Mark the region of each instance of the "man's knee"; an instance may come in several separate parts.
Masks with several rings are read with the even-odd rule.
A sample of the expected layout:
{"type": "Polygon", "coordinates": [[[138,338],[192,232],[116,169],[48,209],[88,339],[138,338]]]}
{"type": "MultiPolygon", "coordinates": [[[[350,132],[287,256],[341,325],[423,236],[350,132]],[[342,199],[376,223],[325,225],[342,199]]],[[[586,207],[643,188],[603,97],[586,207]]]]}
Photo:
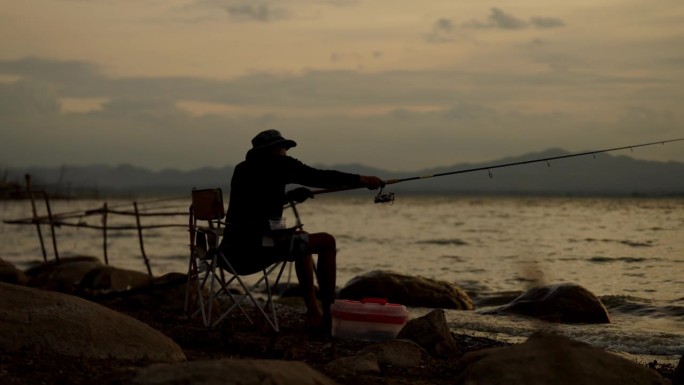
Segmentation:
{"type": "Polygon", "coordinates": [[[313,243],[320,246],[328,248],[336,248],[336,241],[333,235],[326,233],[316,233],[314,234],[310,234],[310,238],[313,243]]]}

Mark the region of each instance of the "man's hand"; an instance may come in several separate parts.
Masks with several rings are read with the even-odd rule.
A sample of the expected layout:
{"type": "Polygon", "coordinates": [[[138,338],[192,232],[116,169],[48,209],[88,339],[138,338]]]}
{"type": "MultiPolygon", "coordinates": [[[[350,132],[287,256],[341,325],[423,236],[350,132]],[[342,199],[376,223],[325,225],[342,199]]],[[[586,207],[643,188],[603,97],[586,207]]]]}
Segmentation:
{"type": "Polygon", "coordinates": [[[385,186],[385,182],[381,179],[375,176],[367,176],[361,175],[360,178],[361,184],[371,190],[374,190],[385,186]]]}
{"type": "Polygon", "coordinates": [[[289,191],[285,193],[289,202],[301,203],[305,201],[310,198],[314,198],[314,194],[307,188],[303,187],[299,187],[289,191]]]}

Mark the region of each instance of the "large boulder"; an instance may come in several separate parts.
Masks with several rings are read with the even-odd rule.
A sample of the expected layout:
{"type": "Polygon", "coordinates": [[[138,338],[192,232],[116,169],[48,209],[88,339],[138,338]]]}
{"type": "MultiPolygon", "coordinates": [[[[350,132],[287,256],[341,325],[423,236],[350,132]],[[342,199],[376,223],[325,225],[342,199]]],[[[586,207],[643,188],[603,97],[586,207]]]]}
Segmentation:
{"type": "Polygon", "coordinates": [[[366,374],[370,373],[377,374],[381,372],[378,360],[374,353],[366,352],[350,356],[338,358],[329,362],[325,366],[325,370],[337,377],[352,376],[356,374],[366,374]]]}
{"type": "Polygon", "coordinates": [[[0,285],[0,351],[10,352],[26,350],[48,355],[52,354],[66,356],[99,359],[112,359],[135,362],[175,362],[185,360],[185,355],[179,346],[160,332],[133,318],[80,298],[60,293],[1,283],[0,285]]]}
{"type": "Polygon", "coordinates": [[[540,319],[551,322],[566,323],[610,323],[608,312],[600,300],[592,293],[578,284],[559,284],[530,289],[511,302],[495,309],[484,311],[488,314],[511,313],[523,315],[540,319]]]}
{"type": "MultiPolygon", "coordinates": [[[[178,314],[184,314],[187,283],[187,275],[182,273],[172,272],[152,279],[149,284],[135,287],[125,291],[114,291],[107,293],[102,293],[88,298],[109,307],[125,311],[144,312],[148,310],[156,311],[161,309],[178,314]]],[[[193,309],[197,308],[193,305],[197,304],[197,290],[191,290],[188,292],[189,298],[189,306],[193,309]]],[[[213,306],[218,310],[222,308],[221,301],[216,300],[213,306]]],[[[208,299],[208,283],[203,290],[205,301],[208,299]]],[[[190,286],[195,289],[193,282],[190,286]]]]}
{"type": "Polygon", "coordinates": [[[32,277],[38,276],[49,270],[53,269],[57,265],[70,263],[77,262],[90,262],[101,263],[100,259],[94,256],[78,255],[72,255],[68,256],[63,256],[59,258],[59,261],[55,259],[42,262],[33,262],[32,264],[25,272],[27,276],[32,277]]]}
{"type": "Polygon", "coordinates": [[[62,258],[59,263],[51,261],[26,271],[30,278],[30,286],[77,295],[95,296],[112,292],[119,292],[149,285],[152,280],[147,274],[141,272],[117,268],[112,266],[102,264],[98,258],[82,256],[71,258],[62,258]]]}
{"type": "Polygon", "coordinates": [[[378,271],[370,272],[352,279],[339,291],[339,298],[354,300],[359,300],[365,297],[386,298],[388,302],[401,304],[406,306],[468,310],[473,310],[473,302],[466,292],[454,284],[427,278],[405,275],[389,271],[378,271]]]}
{"type": "Polygon", "coordinates": [[[684,354],[680,359],[680,360],[673,374],[672,383],[672,385],[684,385],[684,354]]]}
{"type": "Polygon", "coordinates": [[[560,336],[545,334],[535,334],[524,343],[501,348],[486,349],[468,353],[461,360],[464,370],[454,383],[462,385],[471,384],[485,385],[507,384],[546,385],[550,384],[563,385],[665,385],[669,382],[653,370],[598,348],[560,336]]]}
{"type": "Polygon", "coordinates": [[[0,282],[4,282],[14,284],[24,285],[28,283],[28,278],[22,271],[18,269],[12,264],[0,258],[0,282]]]}
{"type": "Polygon", "coordinates": [[[305,363],[298,361],[259,360],[239,360],[223,359],[208,361],[193,361],[175,364],[156,364],[138,371],[133,381],[135,385],[167,385],[190,384],[217,385],[260,385],[264,384],[291,385],[332,385],[337,383],[324,375],[314,370],[305,363]]]}
{"type": "Polygon", "coordinates": [[[399,333],[397,339],[405,339],[413,341],[432,355],[439,358],[448,358],[453,357],[459,354],[459,349],[447,323],[443,309],[436,309],[421,317],[408,321],[399,333]]]}
{"type": "Polygon", "coordinates": [[[390,340],[368,346],[358,353],[360,354],[372,353],[375,356],[379,364],[385,366],[401,367],[405,368],[418,367],[430,362],[432,358],[426,350],[413,341],[409,340],[390,340]]]}

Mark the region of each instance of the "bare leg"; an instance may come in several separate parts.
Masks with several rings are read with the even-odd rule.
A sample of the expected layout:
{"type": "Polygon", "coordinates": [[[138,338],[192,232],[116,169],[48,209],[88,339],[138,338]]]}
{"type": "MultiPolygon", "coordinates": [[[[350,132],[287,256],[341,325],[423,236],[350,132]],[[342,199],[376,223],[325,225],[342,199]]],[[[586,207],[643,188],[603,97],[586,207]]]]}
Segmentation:
{"type": "Polygon", "coordinates": [[[324,326],[329,329],[331,320],[330,311],[330,307],[335,298],[336,276],[336,241],[334,237],[327,233],[314,233],[309,235],[309,248],[312,253],[318,255],[318,260],[316,272],[319,285],[319,292],[322,305],[322,309],[324,326]]]}
{"type": "Polygon", "coordinates": [[[302,293],[307,309],[307,317],[306,321],[307,325],[314,327],[322,327],[329,331],[331,319],[330,307],[335,298],[336,274],[336,242],[334,237],[327,233],[314,233],[309,235],[309,248],[310,254],[300,259],[295,263],[297,275],[302,293]],[[316,272],[319,285],[319,291],[322,307],[319,307],[315,294],[314,272],[316,272]],[[318,265],[314,270],[314,266],[312,254],[318,254],[318,265]]]}
{"type": "Polygon", "coordinates": [[[295,262],[296,271],[303,298],[307,308],[307,318],[306,320],[307,326],[318,327],[322,324],[322,313],[315,296],[314,281],[314,274],[313,259],[311,254],[310,254],[295,262]]]}

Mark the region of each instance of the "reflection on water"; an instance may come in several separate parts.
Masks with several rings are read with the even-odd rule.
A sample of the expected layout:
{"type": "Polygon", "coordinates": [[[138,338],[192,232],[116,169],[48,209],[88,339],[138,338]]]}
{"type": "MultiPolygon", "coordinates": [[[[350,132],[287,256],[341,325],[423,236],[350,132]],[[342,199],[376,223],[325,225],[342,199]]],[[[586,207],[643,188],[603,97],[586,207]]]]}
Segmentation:
{"type": "MultiPolygon", "coordinates": [[[[573,282],[604,298],[637,298],[646,302],[633,301],[609,306],[615,324],[597,327],[562,327],[563,332],[572,335],[573,329],[598,345],[607,332],[613,348],[623,346],[625,352],[646,351],[647,342],[666,352],[684,346],[681,332],[670,335],[681,325],[682,317],[678,302],[684,297],[684,280],[681,273],[684,266],[684,199],[535,198],[425,197],[398,195],[393,205],[374,204],[370,193],[362,196],[319,196],[298,207],[305,229],[310,232],[328,232],[336,236],[338,249],[338,285],[342,285],[355,276],[374,269],[390,269],[400,273],[424,276],[458,283],[474,296],[485,297],[494,293],[520,292],[534,285],[573,282]],[[665,345],[660,338],[675,341],[665,345]],[[660,312],[669,307],[674,313],[660,312]]],[[[184,228],[166,228],[146,231],[144,247],[156,275],[187,270],[188,234],[184,228]]],[[[35,227],[1,224],[0,257],[21,266],[42,258],[35,227]]],[[[480,333],[500,334],[517,338],[536,328],[536,324],[520,331],[526,323],[488,316],[461,313],[449,316],[454,326],[480,333]]],[[[111,231],[108,235],[109,262],[120,267],[146,272],[135,231],[111,231]]],[[[63,227],[56,230],[60,255],[87,254],[103,257],[101,231],[63,227]]],[[[26,202],[0,202],[1,219],[13,219],[30,216],[30,204],[26,202]]],[[[53,213],[100,208],[103,202],[85,201],[53,202],[53,213]]],[[[143,225],[157,222],[185,224],[188,218],[181,217],[143,218],[143,225]]],[[[109,216],[109,224],[131,223],[131,218],[109,216]]],[[[187,211],[188,201],[177,201],[177,211],[187,211]]],[[[80,218],[88,223],[99,224],[101,217],[80,218]]],[[[48,229],[43,230],[48,249],[52,255],[48,229]]],[[[111,206],[130,202],[108,202],[111,206]]]]}
{"type": "MultiPolygon", "coordinates": [[[[457,282],[478,281],[487,292],[519,290],[541,279],[549,283],[572,282],[579,283],[598,295],[623,295],[648,292],[652,299],[671,299],[684,297],[684,284],[678,273],[684,266],[684,231],[684,199],[512,198],[426,197],[399,196],[393,205],[373,204],[371,196],[339,197],[319,196],[299,206],[305,230],[312,232],[323,231],[334,234],[338,241],[338,281],[341,285],[360,272],[385,267],[401,272],[457,282]]],[[[181,228],[145,230],[145,250],[151,259],[160,258],[157,274],[185,270],[185,259],[168,257],[186,254],[188,247],[187,231],[181,228]]],[[[21,263],[42,258],[34,226],[2,225],[0,256],[14,262],[21,263]]],[[[102,233],[96,230],[63,227],[56,229],[60,254],[87,254],[103,256],[102,233]]],[[[108,236],[108,254],[113,264],[144,271],[136,231],[109,231],[108,236]]],[[[30,216],[29,202],[0,202],[0,213],[4,220],[30,216]]],[[[101,201],[58,201],[53,203],[53,212],[70,212],[101,207],[101,201]]],[[[161,222],[183,224],[188,218],[181,217],[143,218],[143,225],[161,222]]],[[[109,225],[131,223],[131,217],[108,217],[109,225]]],[[[78,219],[93,224],[99,224],[101,217],[95,216],[78,219]]],[[[187,202],[177,201],[178,211],[186,211],[187,202]]],[[[48,228],[44,228],[46,245],[51,254],[48,228]]],[[[124,204],[128,202],[110,202],[110,206],[124,204]]]]}

